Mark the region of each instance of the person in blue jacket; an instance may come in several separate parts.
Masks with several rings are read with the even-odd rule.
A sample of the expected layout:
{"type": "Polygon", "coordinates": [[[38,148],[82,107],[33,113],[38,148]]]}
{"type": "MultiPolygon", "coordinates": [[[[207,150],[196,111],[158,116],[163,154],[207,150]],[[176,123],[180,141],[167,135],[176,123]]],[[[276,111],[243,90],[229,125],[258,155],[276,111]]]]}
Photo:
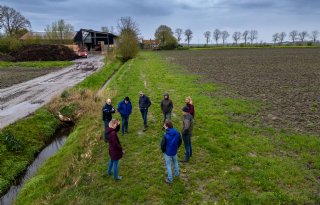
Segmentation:
{"type": "Polygon", "coordinates": [[[117,107],[117,111],[120,113],[122,120],[122,134],[127,133],[128,133],[128,125],[129,117],[132,112],[132,105],[130,101],[129,97],[125,97],[123,101],[122,99],[121,103],[120,101],[117,107]]]}
{"type": "Polygon", "coordinates": [[[176,177],[179,176],[179,170],[177,153],[178,149],[182,143],[181,136],[179,132],[174,128],[173,129],[173,125],[171,121],[167,121],[164,125],[166,132],[163,136],[162,140],[161,141],[161,149],[164,154],[164,159],[165,159],[168,176],[165,181],[167,182],[165,183],[172,183],[173,179],[171,167],[171,161],[173,162],[175,175],[176,177]]]}

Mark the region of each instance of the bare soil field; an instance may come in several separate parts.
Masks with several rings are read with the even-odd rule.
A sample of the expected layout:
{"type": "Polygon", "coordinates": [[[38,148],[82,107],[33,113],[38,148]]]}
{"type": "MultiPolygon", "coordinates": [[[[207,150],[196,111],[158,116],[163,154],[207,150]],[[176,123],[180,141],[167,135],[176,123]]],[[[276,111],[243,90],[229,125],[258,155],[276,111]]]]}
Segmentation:
{"type": "MultiPolygon", "coordinates": [[[[272,128],[291,130],[295,132],[302,132],[319,134],[320,126],[320,48],[287,48],[283,49],[235,49],[213,50],[171,51],[160,53],[169,61],[181,65],[182,69],[188,72],[201,75],[201,81],[212,82],[225,87],[222,92],[218,93],[227,97],[237,97],[261,101],[263,105],[259,112],[253,116],[245,116],[248,123],[252,125],[274,127],[272,128]]],[[[211,95],[216,95],[217,93],[211,93],[211,95]]]]}
{"type": "Polygon", "coordinates": [[[19,83],[25,82],[32,79],[40,76],[45,75],[54,71],[56,71],[60,68],[48,68],[44,69],[34,68],[3,68],[1,69],[0,70],[0,89],[6,88],[19,83]]]}

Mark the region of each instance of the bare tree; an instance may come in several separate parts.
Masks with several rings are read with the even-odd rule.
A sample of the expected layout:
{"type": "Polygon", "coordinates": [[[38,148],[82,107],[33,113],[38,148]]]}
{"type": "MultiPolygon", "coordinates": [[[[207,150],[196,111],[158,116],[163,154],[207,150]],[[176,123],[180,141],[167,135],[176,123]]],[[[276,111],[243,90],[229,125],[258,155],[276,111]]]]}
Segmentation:
{"type": "Polygon", "coordinates": [[[300,39],[302,43],[303,46],[304,43],[305,36],[306,38],[308,35],[307,31],[303,31],[298,34],[300,39]]]}
{"type": "Polygon", "coordinates": [[[208,45],[211,35],[211,32],[210,31],[206,31],[204,34],[204,36],[206,40],[206,44],[208,45]]]}
{"type": "Polygon", "coordinates": [[[139,50],[138,47],[139,42],[138,40],[138,36],[140,31],[138,26],[133,20],[131,17],[121,17],[118,23],[119,37],[119,52],[121,55],[123,60],[126,61],[136,56],[139,50]]]}
{"type": "Polygon", "coordinates": [[[253,41],[258,39],[258,31],[256,30],[251,30],[249,33],[248,39],[250,40],[251,44],[252,45],[253,45],[253,41]]]}
{"type": "Polygon", "coordinates": [[[218,43],[219,38],[220,40],[221,35],[221,31],[219,29],[215,29],[213,32],[213,37],[216,42],[217,45],[218,43]]]}
{"type": "Polygon", "coordinates": [[[234,32],[232,36],[232,37],[234,40],[236,45],[237,45],[239,40],[240,40],[241,36],[241,32],[234,32]]]}
{"type": "Polygon", "coordinates": [[[175,32],[177,39],[178,43],[180,43],[181,38],[183,31],[181,28],[177,28],[175,31],[175,32]]]}
{"type": "Polygon", "coordinates": [[[48,39],[56,40],[71,39],[73,36],[74,30],[72,25],[70,24],[66,24],[64,20],[62,19],[61,19],[56,22],[53,22],[50,27],[50,25],[47,25],[45,29],[46,35],[48,39]]]}
{"type": "Polygon", "coordinates": [[[3,29],[7,36],[12,36],[16,35],[19,31],[19,30],[32,28],[31,27],[31,25],[30,21],[23,16],[18,12],[12,8],[5,6],[1,6],[0,4],[0,29],[3,29]]]}
{"type": "Polygon", "coordinates": [[[242,33],[242,37],[245,42],[245,46],[247,43],[249,32],[250,31],[246,30],[242,33]]]}
{"type": "Polygon", "coordinates": [[[314,44],[316,43],[317,39],[319,36],[319,31],[317,30],[313,30],[315,31],[312,31],[310,36],[314,44]]]}
{"type": "Polygon", "coordinates": [[[272,40],[274,43],[274,45],[277,43],[280,37],[280,34],[279,33],[275,33],[274,35],[273,33],[272,40]]]}
{"type": "Polygon", "coordinates": [[[227,31],[222,31],[221,33],[221,37],[223,41],[223,47],[225,44],[225,42],[230,35],[227,31]]]}
{"type": "Polygon", "coordinates": [[[291,39],[293,44],[295,44],[295,40],[296,40],[298,35],[298,31],[296,30],[294,30],[290,32],[289,35],[290,39],[291,39]]]}
{"type": "Polygon", "coordinates": [[[188,46],[189,46],[190,40],[191,40],[193,36],[192,37],[193,33],[190,29],[187,29],[185,32],[186,39],[184,40],[188,42],[188,46]]]}
{"type": "Polygon", "coordinates": [[[279,35],[279,40],[280,44],[282,44],[287,34],[285,32],[281,32],[279,35]]]}

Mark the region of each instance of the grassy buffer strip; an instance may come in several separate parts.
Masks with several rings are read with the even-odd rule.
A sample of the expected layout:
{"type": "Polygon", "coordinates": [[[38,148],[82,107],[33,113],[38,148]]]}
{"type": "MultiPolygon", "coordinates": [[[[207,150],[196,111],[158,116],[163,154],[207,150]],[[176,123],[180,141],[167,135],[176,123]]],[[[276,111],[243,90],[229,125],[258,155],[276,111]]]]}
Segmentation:
{"type": "Polygon", "coordinates": [[[5,68],[14,68],[18,67],[29,68],[36,68],[40,69],[45,68],[61,68],[69,66],[74,64],[73,62],[67,61],[40,61],[22,62],[14,62],[0,61],[0,69],[5,68]]]}
{"type": "MultiPolygon", "coordinates": [[[[129,125],[129,134],[119,138],[127,152],[120,164],[120,171],[124,178],[120,183],[116,183],[106,175],[106,145],[99,140],[101,133],[101,102],[91,101],[92,109],[78,124],[77,128],[70,136],[65,146],[40,169],[37,175],[27,183],[18,198],[17,204],[31,203],[66,204],[84,204],[123,203],[188,204],[233,203],[237,204],[296,203],[308,203],[313,204],[319,202],[317,194],[320,160],[319,162],[320,144],[319,139],[315,136],[290,134],[262,128],[250,128],[239,122],[234,121],[229,114],[249,114],[253,112],[251,102],[207,95],[220,88],[214,85],[197,82],[197,76],[191,76],[181,72],[177,67],[163,61],[155,53],[142,53],[139,57],[126,63],[119,71],[106,90],[108,96],[113,97],[113,102],[117,102],[127,95],[131,97],[134,108],[129,125]],[[160,100],[164,91],[169,91],[174,103],[173,123],[179,128],[181,109],[186,94],[191,95],[196,103],[196,125],[193,138],[194,154],[190,164],[185,165],[181,164],[181,175],[171,187],[164,184],[165,170],[159,148],[160,137],[162,133],[161,126],[160,100]],[[149,113],[149,130],[145,133],[141,132],[142,128],[141,116],[137,107],[137,94],[138,90],[144,90],[150,96],[153,103],[149,113]]],[[[182,147],[179,151],[179,157],[183,156],[184,151],[182,147]]]]}
{"type": "MultiPolygon", "coordinates": [[[[5,192],[11,185],[19,175],[21,175],[26,168],[33,160],[35,155],[41,151],[50,140],[56,130],[61,124],[55,115],[56,112],[50,104],[39,109],[31,116],[21,120],[4,128],[0,132],[0,177],[0,193],[4,194],[5,192]]],[[[77,85],[77,92],[83,92],[88,88],[95,89],[103,84],[105,79],[109,77],[120,64],[120,62],[115,61],[109,62],[99,71],[93,74],[77,85]],[[87,83],[94,80],[96,86],[87,83]]],[[[66,95],[69,95],[67,91],[64,91],[61,96],[65,102],[56,106],[56,108],[64,114],[69,116],[74,114],[77,104],[70,102],[66,99],[66,95]]],[[[50,62],[48,65],[53,66],[50,62]]]]}

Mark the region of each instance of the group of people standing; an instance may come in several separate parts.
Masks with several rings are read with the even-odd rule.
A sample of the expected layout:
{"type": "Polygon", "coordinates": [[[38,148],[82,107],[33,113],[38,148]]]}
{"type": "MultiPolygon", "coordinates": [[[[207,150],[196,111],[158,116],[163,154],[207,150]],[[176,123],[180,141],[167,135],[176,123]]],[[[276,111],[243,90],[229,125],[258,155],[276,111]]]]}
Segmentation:
{"type": "MultiPolygon", "coordinates": [[[[104,140],[109,143],[109,151],[110,159],[108,163],[108,175],[111,175],[112,169],[114,178],[116,181],[121,179],[122,177],[118,175],[118,163],[124,153],[117,134],[120,130],[120,123],[117,119],[112,119],[112,114],[118,111],[121,116],[122,122],[121,130],[123,134],[128,133],[129,116],[132,114],[132,105],[128,96],[118,103],[117,110],[112,105],[111,99],[107,99],[105,104],[102,109],[104,125],[105,129],[104,134],[104,140]]],[[[175,129],[171,120],[171,118],[173,107],[173,103],[168,93],[165,93],[161,102],[161,109],[163,116],[163,129],[165,129],[165,133],[161,141],[161,149],[164,154],[168,175],[166,179],[166,183],[172,183],[173,179],[171,167],[171,160],[173,163],[175,176],[179,176],[179,168],[177,154],[178,149],[182,143],[180,132],[175,129]]],[[[194,108],[191,97],[186,97],[186,105],[182,108],[183,118],[183,127],[181,132],[186,151],[184,160],[181,162],[188,162],[192,154],[191,137],[193,128],[194,108]]],[[[146,131],[147,127],[147,118],[148,110],[151,105],[150,99],[141,90],[139,93],[139,107],[143,121],[143,131],[146,131]]]]}

